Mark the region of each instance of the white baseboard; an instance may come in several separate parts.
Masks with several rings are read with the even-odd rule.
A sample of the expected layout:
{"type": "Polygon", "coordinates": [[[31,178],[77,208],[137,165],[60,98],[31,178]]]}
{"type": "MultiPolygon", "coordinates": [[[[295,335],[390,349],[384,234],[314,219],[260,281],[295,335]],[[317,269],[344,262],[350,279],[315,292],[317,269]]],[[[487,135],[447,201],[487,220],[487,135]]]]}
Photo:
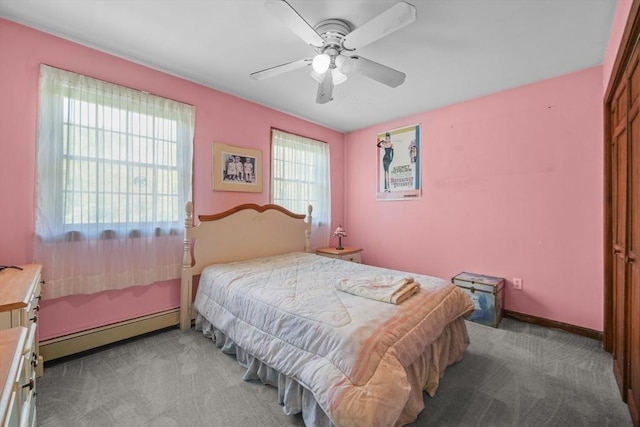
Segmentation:
{"type": "Polygon", "coordinates": [[[122,340],[180,324],[180,309],[174,309],[100,327],[40,342],[39,351],[45,362],[49,361],[116,342],[122,340]]]}

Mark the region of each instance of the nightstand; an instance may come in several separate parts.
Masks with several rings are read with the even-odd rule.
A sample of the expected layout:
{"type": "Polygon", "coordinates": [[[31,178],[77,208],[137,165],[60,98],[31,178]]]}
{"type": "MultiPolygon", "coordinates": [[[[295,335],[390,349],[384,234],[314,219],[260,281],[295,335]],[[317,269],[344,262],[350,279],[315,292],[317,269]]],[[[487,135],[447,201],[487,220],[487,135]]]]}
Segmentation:
{"type": "Polygon", "coordinates": [[[344,247],[344,249],[340,250],[335,249],[335,247],[327,247],[323,248],[317,249],[316,254],[322,256],[339,259],[343,260],[357,263],[361,263],[361,253],[363,249],[359,248],[349,247],[344,247]]]}

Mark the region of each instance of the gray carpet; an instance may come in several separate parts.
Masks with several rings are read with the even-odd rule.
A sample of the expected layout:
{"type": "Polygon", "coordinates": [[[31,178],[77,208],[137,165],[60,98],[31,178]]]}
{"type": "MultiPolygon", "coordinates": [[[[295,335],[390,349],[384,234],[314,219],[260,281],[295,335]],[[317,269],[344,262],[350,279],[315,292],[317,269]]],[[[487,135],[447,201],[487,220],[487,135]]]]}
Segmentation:
{"type": "MultiPolygon", "coordinates": [[[[37,411],[40,426],[266,426],[303,426],[301,416],[286,416],[278,405],[276,388],[242,380],[243,370],[232,357],[223,354],[199,332],[170,329],[58,362],[46,363],[44,375],[38,382],[37,411]]],[[[425,395],[425,409],[413,426],[632,426],[628,410],[619,396],[612,373],[612,356],[603,351],[598,341],[505,318],[498,329],[467,322],[472,342],[463,361],[449,368],[434,399],[425,395]]]]}

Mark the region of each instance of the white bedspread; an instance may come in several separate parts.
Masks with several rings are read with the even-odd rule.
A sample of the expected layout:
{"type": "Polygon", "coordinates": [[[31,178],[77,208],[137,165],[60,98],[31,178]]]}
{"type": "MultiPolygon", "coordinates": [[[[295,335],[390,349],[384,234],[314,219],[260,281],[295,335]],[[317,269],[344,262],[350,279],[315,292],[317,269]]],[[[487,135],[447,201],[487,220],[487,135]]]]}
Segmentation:
{"type": "Polygon", "coordinates": [[[341,277],[362,278],[383,274],[397,275],[401,272],[332,259],[304,253],[293,253],[285,255],[206,267],[201,277],[195,301],[195,309],[246,351],[278,371],[296,380],[311,391],[320,405],[336,426],[391,426],[395,424],[409,397],[410,387],[405,371],[441,333],[449,323],[473,310],[473,305],[463,292],[445,280],[422,275],[412,275],[420,285],[419,292],[398,306],[338,291],[333,286],[341,277]]]}

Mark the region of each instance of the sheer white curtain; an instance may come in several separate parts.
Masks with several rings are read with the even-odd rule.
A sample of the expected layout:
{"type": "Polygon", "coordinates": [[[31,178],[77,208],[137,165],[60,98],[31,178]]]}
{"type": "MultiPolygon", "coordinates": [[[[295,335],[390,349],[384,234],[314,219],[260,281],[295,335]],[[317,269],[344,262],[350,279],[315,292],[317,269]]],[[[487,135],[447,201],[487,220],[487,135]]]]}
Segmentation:
{"type": "Polygon", "coordinates": [[[282,206],[296,213],[306,213],[308,204],[313,205],[313,219],[311,235],[311,243],[313,248],[328,246],[330,235],[331,207],[329,147],[327,143],[307,138],[297,135],[273,129],[272,133],[271,202],[282,206]]]}
{"type": "Polygon", "coordinates": [[[34,248],[35,261],[42,264],[46,284],[43,288],[43,298],[53,298],[74,294],[88,294],[181,277],[183,214],[185,202],[191,199],[192,161],[195,110],[192,106],[51,67],[42,64],[40,71],[40,88],[36,156],[36,236],[34,248]]]}

